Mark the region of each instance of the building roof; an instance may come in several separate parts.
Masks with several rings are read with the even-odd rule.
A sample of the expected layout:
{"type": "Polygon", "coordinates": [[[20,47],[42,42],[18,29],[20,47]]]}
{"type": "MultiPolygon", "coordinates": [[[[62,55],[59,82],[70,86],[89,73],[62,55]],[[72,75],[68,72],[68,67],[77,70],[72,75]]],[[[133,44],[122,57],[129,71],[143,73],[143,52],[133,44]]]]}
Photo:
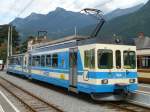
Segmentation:
{"type": "Polygon", "coordinates": [[[150,49],[150,37],[144,37],[142,38],[137,38],[136,37],[135,42],[137,49],[150,49]]]}
{"type": "Polygon", "coordinates": [[[150,49],[139,49],[141,50],[137,50],[137,55],[146,56],[150,56],[150,49]]]}

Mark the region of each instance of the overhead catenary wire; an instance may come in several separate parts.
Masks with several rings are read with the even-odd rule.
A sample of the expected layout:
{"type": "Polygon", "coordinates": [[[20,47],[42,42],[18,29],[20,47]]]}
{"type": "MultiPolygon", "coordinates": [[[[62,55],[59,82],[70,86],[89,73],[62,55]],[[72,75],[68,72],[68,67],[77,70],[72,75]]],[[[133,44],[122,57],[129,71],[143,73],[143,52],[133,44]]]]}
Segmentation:
{"type": "Polygon", "coordinates": [[[14,9],[16,5],[16,2],[19,0],[14,0],[14,2],[9,6],[7,11],[6,12],[3,16],[5,17],[9,16],[10,12],[12,12],[14,9]]]}
{"type": "Polygon", "coordinates": [[[15,18],[19,17],[29,6],[30,8],[30,6],[34,1],[35,0],[31,0],[24,6],[26,7],[22,7],[24,8],[19,12],[15,18]]]}
{"type": "MultiPolygon", "coordinates": [[[[13,45],[12,44],[14,43],[12,41],[14,40],[12,39],[13,37],[13,33],[12,35],[13,30],[13,26],[12,25],[8,25],[8,57],[14,53],[12,53],[13,47],[12,49],[13,45]],[[10,44],[10,49],[9,47],[10,44]]],[[[34,0],[30,0],[25,6],[24,8],[23,6],[23,9],[20,9],[22,10],[18,13],[14,19],[15,19],[21,15],[32,3],[34,0]]],[[[10,9],[14,7],[14,6],[13,4],[10,8],[10,9]]],[[[17,1],[18,0],[15,0],[14,3],[17,1]]]]}

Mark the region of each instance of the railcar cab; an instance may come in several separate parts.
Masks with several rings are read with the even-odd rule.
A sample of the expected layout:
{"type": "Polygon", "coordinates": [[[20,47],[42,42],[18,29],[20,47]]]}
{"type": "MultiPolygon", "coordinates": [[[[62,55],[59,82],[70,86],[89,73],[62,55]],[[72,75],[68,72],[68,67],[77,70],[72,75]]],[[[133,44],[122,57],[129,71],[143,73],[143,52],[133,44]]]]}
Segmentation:
{"type": "Polygon", "coordinates": [[[83,81],[85,82],[87,81],[92,84],[93,84],[93,81],[95,86],[91,87],[93,91],[91,91],[92,95],[93,98],[97,100],[97,99],[104,100],[114,100],[119,99],[119,101],[121,97],[120,97],[123,92],[123,94],[137,90],[137,76],[136,57],[136,48],[135,46],[106,44],[94,44],[92,45],[88,45],[80,48],[82,49],[81,52],[83,52],[84,67],[84,71],[88,71],[87,74],[84,74],[86,78],[87,79],[83,81]],[[107,97],[102,96],[101,98],[99,95],[101,93],[109,93],[107,94],[109,95],[105,94],[106,96],[107,97]],[[116,94],[117,92],[117,95],[113,95],[116,94]]]}

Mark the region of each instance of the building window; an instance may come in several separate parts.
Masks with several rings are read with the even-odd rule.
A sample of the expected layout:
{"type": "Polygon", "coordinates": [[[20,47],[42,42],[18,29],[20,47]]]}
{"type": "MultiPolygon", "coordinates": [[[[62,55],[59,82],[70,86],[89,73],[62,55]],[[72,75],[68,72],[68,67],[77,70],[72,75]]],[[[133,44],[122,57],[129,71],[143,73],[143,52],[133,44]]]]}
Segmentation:
{"type": "Polygon", "coordinates": [[[119,69],[121,68],[121,54],[120,50],[117,50],[116,53],[116,68],[119,69]]]}
{"type": "Polygon", "coordinates": [[[56,67],[54,68],[58,67],[58,54],[53,54],[52,57],[52,67],[56,67]]]}
{"type": "Polygon", "coordinates": [[[103,49],[99,49],[98,52],[98,68],[101,69],[112,69],[113,67],[113,51],[111,50],[103,49]]]}
{"type": "Polygon", "coordinates": [[[47,67],[51,67],[51,55],[46,55],[46,65],[47,67]]]}
{"type": "Polygon", "coordinates": [[[45,55],[42,55],[41,58],[41,66],[45,67],[45,55]]]}
{"type": "Polygon", "coordinates": [[[95,49],[90,49],[92,50],[88,50],[84,51],[84,67],[87,68],[94,69],[95,67],[95,49]]]}

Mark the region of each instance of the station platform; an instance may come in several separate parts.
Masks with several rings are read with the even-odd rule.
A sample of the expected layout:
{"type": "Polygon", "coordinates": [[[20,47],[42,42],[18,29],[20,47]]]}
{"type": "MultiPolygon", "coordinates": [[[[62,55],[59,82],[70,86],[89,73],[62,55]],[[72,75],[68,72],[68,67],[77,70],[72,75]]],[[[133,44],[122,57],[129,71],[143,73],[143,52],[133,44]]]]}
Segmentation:
{"type": "Polygon", "coordinates": [[[150,84],[140,84],[139,87],[139,91],[143,91],[142,92],[150,94],[150,84]]]}
{"type": "Polygon", "coordinates": [[[138,72],[138,82],[141,83],[146,83],[150,84],[150,71],[142,71],[142,70],[138,72]]]}
{"type": "Polygon", "coordinates": [[[20,112],[13,104],[1,90],[0,93],[0,112],[20,112]]]}

